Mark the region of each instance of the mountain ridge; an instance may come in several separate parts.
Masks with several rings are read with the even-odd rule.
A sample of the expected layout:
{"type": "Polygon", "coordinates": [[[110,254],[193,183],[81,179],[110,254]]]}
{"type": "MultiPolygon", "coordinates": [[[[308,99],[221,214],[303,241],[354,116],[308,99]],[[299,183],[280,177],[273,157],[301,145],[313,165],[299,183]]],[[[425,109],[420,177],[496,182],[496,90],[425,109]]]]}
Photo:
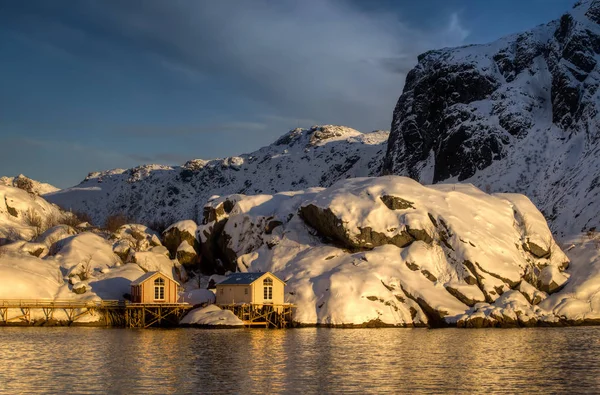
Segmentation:
{"type": "Polygon", "coordinates": [[[49,201],[66,209],[89,214],[96,224],[102,224],[110,215],[124,215],[135,221],[147,223],[160,222],[168,224],[185,219],[201,220],[203,205],[214,195],[273,193],[319,186],[329,186],[341,178],[379,175],[388,132],[378,131],[363,133],[348,127],[329,125],[321,125],[306,129],[296,128],[283,135],[272,144],[250,153],[221,159],[208,160],[198,159],[188,161],[182,166],[144,165],[129,169],[118,169],[90,173],[80,184],[43,196],[49,201]]]}

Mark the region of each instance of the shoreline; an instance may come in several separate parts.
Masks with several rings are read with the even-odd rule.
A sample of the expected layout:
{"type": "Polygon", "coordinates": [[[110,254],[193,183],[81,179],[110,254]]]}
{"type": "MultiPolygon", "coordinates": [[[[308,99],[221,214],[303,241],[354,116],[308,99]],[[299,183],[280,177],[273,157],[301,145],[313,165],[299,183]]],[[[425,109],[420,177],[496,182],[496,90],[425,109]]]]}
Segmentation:
{"type": "MultiPolygon", "coordinates": [[[[504,329],[527,328],[562,328],[586,326],[600,326],[600,319],[584,319],[582,320],[566,320],[555,322],[538,322],[532,325],[504,324],[493,323],[484,321],[479,325],[464,325],[450,324],[442,326],[415,325],[411,324],[407,325],[398,325],[388,324],[381,322],[370,322],[359,324],[343,324],[295,323],[291,327],[283,329],[325,328],[330,329],[438,329],[454,328],[459,329],[504,329]]],[[[104,322],[99,321],[89,322],[73,322],[53,320],[49,321],[43,320],[37,320],[31,323],[21,322],[16,322],[0,323],[0,330],[4,327],[45,327],[49,328],[64,327],[82,327],[105,328],[127,328],[125,325],[108,325],[104,322]]],[[[159,326],[148,328],[128,328],[130,329],[169,329],[184,328],[207,329],[269,329],[267,328],[248,328],[243,326],[221,325],[191,324],[179,324],[177,325],[171,325],[159,326]]]]}

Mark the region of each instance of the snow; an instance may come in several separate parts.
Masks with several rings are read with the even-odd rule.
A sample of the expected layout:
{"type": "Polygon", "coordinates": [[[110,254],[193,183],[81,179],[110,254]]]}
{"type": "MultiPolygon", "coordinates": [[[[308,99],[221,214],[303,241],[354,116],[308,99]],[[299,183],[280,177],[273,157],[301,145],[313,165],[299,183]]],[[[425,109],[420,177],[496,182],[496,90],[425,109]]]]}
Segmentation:
{"type": "Polygon", "coordinates": [[[600,244],[598,236],[593,231],[590,235],[582,234],[567,240],[564,244],[572,246],[567,251],[571,260],[571,264],[568,270],[570,277],[564,288],[559,292],[550,296],[539,305],[545,309],[553,311],[557,316],[572,320],[583,319],[600,319],[600,244]]]}
{"type": "Polygon", "coordinates": [[[167,274],[173,278],[178,279],[178,271],[183,270],[177,261],[169,259],[167,256],[151,251],[145,251],[143,252],[135,252],[134,257],[135,262],[146,272],[159,271],[167,274]]]}
{"type": "Polygon", "coordinates": [[[27,217],[35,216],[44,219],[51,217],[59,218],[64,215],[57,206],[51,204],[42,198],[34,194],[31,194],[21,189],[9,186],[0,185],[0,239],[17,237],[28,240],[35,236],[37,232],[35,227],[28,222],[27,217]]]}
{"type": "Polygon", "coordinates": [[[209,305],[209,306],[192,310],[180,321],[180,324],[187,325],[196,325],[219,326],[243,326],[243,322],[230,311],[228,310],[221,310],[217,305],[209,305]]]}
{"type": "Polygon", "coordinates": [[[174,223],[167,228],[164,232],[169,232],[171,229],[176,228],[178,229],[182,232],[186,232],[194,236],[197,228],[197,224],[194,221],[190,220],[183,220],[174,223]]]}
{"type": "Polygon", "coordinates": [[[190,252],[188,253],[196,254],[196,252],[193,247],[189,244],[187,240],[185,240],[178,246],[177,251],[190,252]]]}
{"type": "Polygon", "coordinates": [[[19,254],[7,252],[0,257],[0,279],[2,279],[2,285],[0,288],[0,299],[54,299],[60,288],[64,286],[63,276],[59,268],[50,262],[25,254],[19,254]]]}

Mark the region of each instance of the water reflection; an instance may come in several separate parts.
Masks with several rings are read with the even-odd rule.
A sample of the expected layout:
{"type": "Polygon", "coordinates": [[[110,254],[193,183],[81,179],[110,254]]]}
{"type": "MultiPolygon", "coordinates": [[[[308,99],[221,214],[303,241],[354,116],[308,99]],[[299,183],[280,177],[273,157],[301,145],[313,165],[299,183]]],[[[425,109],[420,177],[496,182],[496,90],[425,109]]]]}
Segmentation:
{"type": "Polygon", "coordinates": [[[363,329],[359,330],[303,329],[283,331],[267,330],[203,330],[187,329],[165,330],[137,330],[82,328],[0,328],[0,393],[7,393],[203,393],[314,393],[337,392],[355,393],[408,392],[464,392],[491,393],[524,392],[600,392],[600,328],[582,328],[549,328],[490,330],[363,329]]]}

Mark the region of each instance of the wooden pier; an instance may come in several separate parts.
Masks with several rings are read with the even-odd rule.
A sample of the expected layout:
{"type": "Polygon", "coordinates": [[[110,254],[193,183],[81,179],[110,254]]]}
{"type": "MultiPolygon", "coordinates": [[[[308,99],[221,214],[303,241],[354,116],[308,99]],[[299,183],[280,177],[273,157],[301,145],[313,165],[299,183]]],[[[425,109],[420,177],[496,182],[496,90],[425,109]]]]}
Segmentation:
{"type": "Polygon", "coordinates": [[[0,325],[29,325],[49,323],[55,321],[63,322],[68,325],[74,324],[79,319],[87,315],[94,316],[99,316],[95,323],[101,322],[106,326],[123,326],[131,328],[147,328],[153,326],[176,326],[185,312],[193,307],[186,303],[162,304],[141,304],[115,300],[83,301],[44,299],[16,299],[14,300],[0,300],[0,325]],[[32,318],[32,311],[42,312],[43,319],[32,318]]]}
{"type": "Polygon", "coordinates": [[[293,310],[296,306],[288,303],[282,304],[219,304],[220,309],[232,311],[243,322],[245,327],[285,328],[290,328],[293,324],[293,310]]]}
{"type": "Polygon", "coordinates": [[[125,314],[126,326],[130,328],[147,328],[153,326],[177,326],[184,314],[194,306],[180,303],[168,304],[148,304],[128,303],[125,307],[125,314]]]}

